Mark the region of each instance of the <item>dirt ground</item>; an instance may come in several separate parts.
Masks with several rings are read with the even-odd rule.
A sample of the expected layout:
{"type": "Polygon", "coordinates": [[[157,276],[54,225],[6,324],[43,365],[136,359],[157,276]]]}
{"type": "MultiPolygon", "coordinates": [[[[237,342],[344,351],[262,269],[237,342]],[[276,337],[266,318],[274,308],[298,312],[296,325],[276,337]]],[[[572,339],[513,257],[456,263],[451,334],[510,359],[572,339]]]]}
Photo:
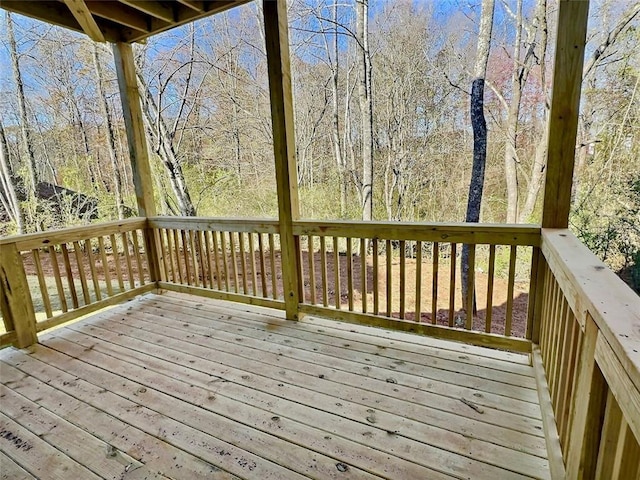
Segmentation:
{"type": "MultiPolygon", "coordinates": [[[[441,259],[438,267],[436,323],[440,325],[449,325],[450,280],[450,264],[448,259],[441,259]]],[[[506,318],[508,287],[507,278],[496,276],[493,284],[491,333],[504,334],[506,318]]],[[[515,282],[513,297],[512,336],[524,337],[526,329],[528,296],[528,282],[515,282]]],[[[419,322],[432,323],[432,292],[433,270],[431,260],[424,258],[422,265],[421,288],[421,312],[419,322]]],[[[477,313],[474,317],[473,330],[485,331],[487,312],[487,291],[488,275],[476,269],[476,297],[477,313]]],[[[416,259],[407,257],[405,268],[405,320],[415,320],[416,284],[416,259]]],[[[198,269],[194,268],[193,257],[186,255],[189,262],[191,283],[195,284],[195,270],[198,274],[198,283],[208,286],[212,283],[217,288],[216,270],[195,256],[198,269]]],[[[360,255],[352,255],[353,311],[362,311],[362,264],[360,255]]],[[[252,266],[255,262],[257,282],[255,290],[259,296],[263,296],[259,253],[251,262],[251,256],[248,252],[245,257],[247,293],[254,293],[252,266]]],[[[394,257],[392,263],[392,307],[391,317],[400,318],[400,265],[399,258],[394,257]]],[[[227,260],[230,292],[245,293],[241,256],[237,253],[236,258],[238,284],[236,289],[232,257],[228,255],[227,260]]],[[[112,283],[116,285],[116,262],[119,262],[125,285],[129,285],[127,262],[122,252],[116,257],[110,252],[107,256],[107,270],[112,283]]],[[[378,281],[380,314],[386,314],[387,275],[385,256],[379,257],[378,281]]],[[[347,309],[349,304],[347,255],[340,254],[340,301],[342,309],[347,309]]],[[[327,272],[327,297],[329,306],[335,306],[336,287],[334,258],[332,252],[326,254],[327,272]]],[[[372,256],[368,255],[366,260],[367,312],[373,312],[373,299],[374,273],[372,256]]],[[[453,318],[463,322],[465,317],[460,286],[460,273],[458,261],[454,294],[455,301],[453,318]]],[[[323,289],[320,252],[315,252],[314,258],[316,303],[323,304],[323,289]]],[[[311,287],[308,252],[302,252],[302,266],[305,289],[304,298],[307,303],[311,301],[311,287]]],[[[276,251],[274,256],[277,291],[277,298],[283,298],[280,251],[276,251]]],[[[266,295],[272,298],[272,272],[269,254],[265,252],[265,282],[267,286],[266,295]]],[[[54,270],[49,255],[42,253],[40,259],[45,277],[52,277],[54,270]]],[[[101,255],[94,253],[96,276],[101,282],[106,278],[101,255]]],[[[24,254],[23,259],[27,275],[37,275],[32,254],[24,254]]],[[[88,254],[84,252],[80,259],[90,286],[91,276],[88,254]]],[[[78,289],[78,267],[74,252],[70,256],[70,266],[78,289]]],[[[134,256],[131,260],[134,281],[140,277],[134,256]]],[[[58,253],[57,258],[62,277],[66,276],[62,255],[58,253]]],[[[181,254],[181,270],[184,284],[186,280],[185,256],[181,254]]],[[[220,257],[219,267],[223,291],[225,286],[223,261],[220,257]]],[[[167,264],[173,265],[173,272],[178,282],[175,254],[167,264]]],[[[142,263],[145,281],[149,278],[144,255],[142,263]]],[[[64,289],[68,289],[67,282],[63,278],[64,289]]],[[[169,268],[169,280],[174,278],[169,268]]]]}

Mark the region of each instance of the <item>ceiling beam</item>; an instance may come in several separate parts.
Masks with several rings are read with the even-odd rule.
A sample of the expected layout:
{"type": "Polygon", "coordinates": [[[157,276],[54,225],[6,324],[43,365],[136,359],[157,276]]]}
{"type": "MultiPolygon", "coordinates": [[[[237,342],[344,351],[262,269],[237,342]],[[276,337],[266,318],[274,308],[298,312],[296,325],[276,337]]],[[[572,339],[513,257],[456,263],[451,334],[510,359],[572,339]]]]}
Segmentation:
{"type": "MultiPolygon", "coordinates": [[[[206,6],[208,9],[202,12],[183,6],[179,3],[175,1],[176,17],[176,21],[171,24],[158,25],[156,20],[152,18],[151,34],[141,34],[137,32],[133,32],[123,35],[125,40],[130,43],[140,41],[150,36],[193,21],[200,19],[249,2],[250,0],[215,0],[217,1],[208,2],[206,6]]],[[[156,2],[147,2],[151,4],[156,2]]],[[[132,0],[127,0],[128,3],[132,0]]]]}
{"type": "MultiPolygon", "coordinates": [[[[151,19],[144,13],[118,2],[100,1],[93,1],[88,3],[91,11],[94,15],[111,21],[123,26],[131,28],[138,31],[147,33],[151,32],[151,19]]],[[[156,19],[156,21],[165,24],[167,23],[156,19]]]]}
{"type": "Polygon", "coordinates": [[[194,10],[199,12],[203,12],[206,10],[205,5],[203,1],[185,0],[177,0],[180,4],[184,5],[194,10]]]}
{"type": "Polygon", "coordinates": [[[175,9],[160,3],[146,0],[120,0],[120,2],[146,14],[166,22],[173,23],[176,19],[175,9]]]}
{"type": "Polygon", "coordinates": [[[105,37],[84,0],[64,0],[65,5],[69,8],[73,16],[81,26],[83,31],[93,40],[97,42],[105,42],[105,37]]]}

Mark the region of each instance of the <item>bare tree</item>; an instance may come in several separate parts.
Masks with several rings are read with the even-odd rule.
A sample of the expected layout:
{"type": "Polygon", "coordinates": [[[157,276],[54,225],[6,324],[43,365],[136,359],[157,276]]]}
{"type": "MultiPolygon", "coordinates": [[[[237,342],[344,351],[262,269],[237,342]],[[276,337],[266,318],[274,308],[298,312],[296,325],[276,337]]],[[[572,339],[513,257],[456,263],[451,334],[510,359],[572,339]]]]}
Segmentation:
{"type": "Polygon", "coordinates": [[[22,147],[26,157],[26,164],[28,173],[28,177],[26,183],[28,198],[31,199],[35,198],[36,186],[38,182],[38,173],[29,126],[25,97],[23,80],[19,65],[19,58],[11,14],[7,12],[6,14],[7,32],[9,48],[18,104],[21,136],[22,140],[22,147]]]}
{"type": "Polygon", "coordinates": [[[186,64],[180,66],[168,76],[170,78],[185,65],[188,71],[181,97],[178,102],[176,119],[170,128],[162,112],[162,93],[167,84],[161,87],[158,100],[153,97],[148,84],[142,75],[142,69],[139,64],[136,70],[138,80],[138,87],[141,92],[142,107],[144,120],[147,132],[152,142],[153,150],[160,158],[168,174],[173,193],[175,197],[180,214],[184,216],[195,216],[197,212],[192,200],[174,142],[181,113],[185,106],[190,85],[194,59],[194,44],[195,40],[194,31],[192,25],[189,45],[190,59],[186,64]]]}
{"type": "Polygon", "coordinates": [[[362,162],[362,220],[371,221],[373,217],[373,118],[372,95],[372,74],[371,59],[369,49],[368,18],[368,0],[356,0],[356,38],[359,50],[358,69],[359,73],[358,96],[361,118],[361,129],[360,134],[362,162]]]}
{"type": "Polygon", "coordinates": [[[0,122],[0,185],[2,188],[0,191],[0,202],[7,213],[10,219],[16,223],[17,229],[19,234],[25,233],[25,224],[23,212],[17,195],[14,183],[17,177],[13,173],[9,159],[9,153],[3,125],[0,122]]]}
{"type": "MultiPolygon", "coordinates": [[[[583,69],[583,82],[590,77],[601,63],[606,58],[620,36],[640,14],[640,2],[635,2],[620,16],[614,26],[609,30],[604,30],[600,35],[601,40],[598,46],[585,61],[583,69]]],[[[529,181],[525,203],[519,217],[520,222],[528,221],[535,207],[543,180],[545,176],[548,124],[548,113],[549,95],[542,80],[546,105],[545,116],[545,130],[537,147],[529,181]]],[[[541,31],[544,36],[540,42],[542,46],[546,46],[546,23],[540,23],[541,31]]],[[[542,70],[544,70],[544,56],[540,60],[542,70]]]]}
{"type": "Polygon", "coordinates": [[[114,186],[116,201],[116,205],[119,219],[125,218],[124,204],[122,190],[122,179],[118,162],[114,127],[110,113],[104,87],[104,76],[96,42],[92,43],[93,62],[96,75],[96,80],[98,101],[106,130],[106,137],[110,161],[114,177],[114,186]]]}
{"type": "MultiPolygon", "coordinates": [[[[487,146],[487,127],[484,112],[484,88],[492,34],[495,0],[483,0],[481,10],[475,64],[473,74],[472,88],[470,102],[470,114],[474,137],[473,164],[469,188],[466,218],[466,222],[479,223],[484,182],[487,146]]],[[[468,291],[469,263],[469,245],[464,245],[462,254],[461,269],[463,299],[467,299],[469,295],[474,295],[474,291],[468,291]]],[[[471,327],[473,312],[467,312],[467,327],[471,327]]]]}

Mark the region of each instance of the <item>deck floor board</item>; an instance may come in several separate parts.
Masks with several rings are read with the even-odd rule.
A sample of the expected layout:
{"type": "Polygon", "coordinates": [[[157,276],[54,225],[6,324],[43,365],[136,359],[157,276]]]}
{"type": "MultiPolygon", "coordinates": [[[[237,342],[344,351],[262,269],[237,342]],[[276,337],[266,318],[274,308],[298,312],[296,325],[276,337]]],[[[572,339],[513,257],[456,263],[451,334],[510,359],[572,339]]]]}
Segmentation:
{"type": "MultiPolygon", "coordinates": [[[[309,317],[298,323],[287,322],[279,311],[174,293],[162,295],[147,295],[43,335],[38,345],[26,350],[0,350],[2,421],[42,450],[98,478],[244,478],[248,479],[289,478],[399,479],[428,478],[549,478],[549,466],[533,372],[525,356],[372,328],[350,325],[309,317]]],[[[40,478],[58,478],[7,440],[0,442],[2,470],[40,478]]]]}

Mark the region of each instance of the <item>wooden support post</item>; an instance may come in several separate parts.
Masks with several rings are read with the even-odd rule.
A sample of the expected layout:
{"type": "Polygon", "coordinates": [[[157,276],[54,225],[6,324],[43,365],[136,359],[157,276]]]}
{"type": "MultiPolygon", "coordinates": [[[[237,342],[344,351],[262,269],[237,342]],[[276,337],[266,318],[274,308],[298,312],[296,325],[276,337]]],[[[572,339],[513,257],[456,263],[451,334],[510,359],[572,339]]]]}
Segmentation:
{"type": "Polygon", "coordinates": [[[589,5],[589,0],[560,0],[559,7],[552,96],[549,124],[548,148],[542,226],[546,228],[567,228],[570,209],[579,108],[589,5]]]}
{"type": "Polygon", "coordinates": [[[19,348],[24,348],[37,343],[36,320],[28,283],[19,252],[14,243],[0,245],[0,300],[5,326],[14,329],[17,337],[15,345],[19,348]]]}
{"type": "Polygon", "coordinates": [[[273,138],[277,187],[284,295],[287,319],[295,320],[299,319],[299,285],[300,281],[298,264],[299,260],[292,226],[292,222],[299,219],[299,211],[294,134],[294,119],[289,52],[288,30],[286,0],[263,0],[266,49],[270,92],[273,138]]]}
{"type": "MultiPolygon", "coordinates": [[[[143,115],[138,87],[132,45],[120,42],[113,45],[113,51],[123,113],[125,124],[139,215],[143,217],[152,217],[156,215],[152,175],[143,120],[143,115]]],[[[160,278],[160,264],[162,260],[159,256],[159,241],[156,230],[147,227],[145,231],[145,243],[148,261],[150,278],[152,282],[157,282],[160,278]]]]}
{"type": "Polygon", "coordinates": [[[590,315],[587,315],[580,353],[575,391],[572,399],[569,448],[566,457],[566,478],[579,480],[595,477],[596,467],[606,400],[607,389],[605,379],[596,363],[595,356],[596,345],[599,332],[597,325],[590,315]]]}

